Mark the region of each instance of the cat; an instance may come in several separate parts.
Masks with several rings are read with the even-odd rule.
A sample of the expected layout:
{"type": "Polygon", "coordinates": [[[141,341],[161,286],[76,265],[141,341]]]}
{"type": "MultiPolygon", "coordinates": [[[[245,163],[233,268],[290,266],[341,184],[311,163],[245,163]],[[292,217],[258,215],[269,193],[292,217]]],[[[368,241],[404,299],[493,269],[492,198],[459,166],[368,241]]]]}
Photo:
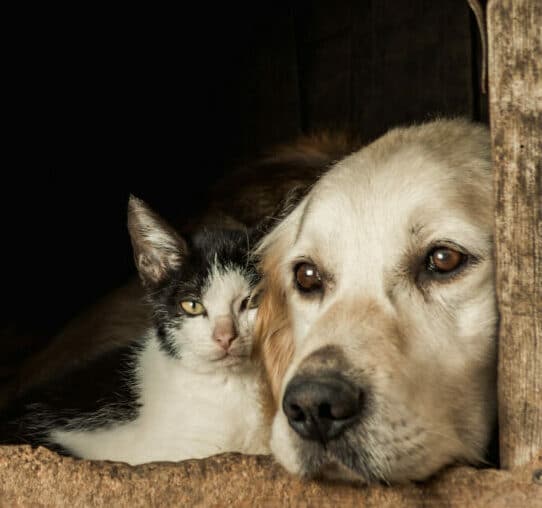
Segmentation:
{"type": "Polygon", "coordinates": [[[269,429],[265,421],[263,402],[265,385],[258,361],[253,358],[251,329],[256,310],[249,296],[259,277],[249,257],[250,238],[244,230],[201,231],[188,240],[182,237],[140,199],[130,195],[128,210],[128,224],[136,265],[152,314],[152,324],[142,337],[137,337],[127,346],[107,351],[83,368],[70,371],[43,387],[30,391],[4,411],[1,440],[5,443],[27,443],[47,446],[61,453],[87,459],[120,461],[132,464],[200,458],[228,451],[250,454],[268,454],[269,429]]]}
{"type": "MultiPolygon", "coordinates": [[[[223,229],[241,229],[247,225],[251,231],[257,228],[259,237],[277,225],[297,201],[334,162],[361,148],[362,141],[341,131],[314,133],[271,148],[225,172],[224,176],[202,195],[203,212],[173,217],[174,223],[183,233],[191,234],[204,228],[223,229]]],[[[32,341],[25,337],[25,343],[29,343],[29,355],[18,365],[13,365],[5,351],[20,349],[20,337],[15,334],[4,336],[0,356],[0,371],[8,369],[14,374],[0,385],[0,411],[16,398],[20,397],[36,386],[42,385],[65,370],[68,364],[72,369],[74,362],[85,363],[90,359],[132,341],[134,337],[145,332],[150,318],[147,307],[143,304],[140,280],[131,280],[128,284],[121,286],[81,312],[53,337],[32,341]]]]}

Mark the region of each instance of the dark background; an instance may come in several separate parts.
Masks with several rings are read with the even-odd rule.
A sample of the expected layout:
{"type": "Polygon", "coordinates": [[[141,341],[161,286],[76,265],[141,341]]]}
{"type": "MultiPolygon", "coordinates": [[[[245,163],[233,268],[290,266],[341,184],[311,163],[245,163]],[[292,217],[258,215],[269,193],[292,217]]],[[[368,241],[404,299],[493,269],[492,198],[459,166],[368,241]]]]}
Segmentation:
{"type": "Polygon", "coordinates": [[[72,316],[133,274],[132,256],[125,224],[126,202],[131,191],[172,221],[201,210],[209,184],[239,163],[276,144],[317,130],[341,128],[368,142],[396,124],[425,120],[438,115],[460,115],[486,121],[486,97],[479,94],[477,29],[466,2],[451,0],[318,1],[285,3],[261,1],[248,5],[178,4],[173,12],[157,7],[89,8],[24,13],[8,44],[11,60],[5,76],[10,92],[5,98],[13,112],[6,139],[15,156],[5,161],[2,179],[2,311],[0,321],[4,375],[23,357],[42,345],[72,316]]]}

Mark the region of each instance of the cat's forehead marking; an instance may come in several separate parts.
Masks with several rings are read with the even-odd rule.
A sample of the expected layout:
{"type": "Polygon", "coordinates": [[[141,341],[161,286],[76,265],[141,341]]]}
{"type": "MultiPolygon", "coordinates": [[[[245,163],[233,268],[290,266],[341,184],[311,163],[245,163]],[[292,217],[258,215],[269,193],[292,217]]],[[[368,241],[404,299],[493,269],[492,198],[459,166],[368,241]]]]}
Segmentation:
{"type": "Polygon", "coordinates": [[[250,280],[240,267],[232,266],[221,266],[219,263],[215,262],[210,270],[206,287],[203,293],[203,302],[209,314],[217,315],[229,312],[232,302],[240,297],[248,296],[250,288],[250,280]]]}

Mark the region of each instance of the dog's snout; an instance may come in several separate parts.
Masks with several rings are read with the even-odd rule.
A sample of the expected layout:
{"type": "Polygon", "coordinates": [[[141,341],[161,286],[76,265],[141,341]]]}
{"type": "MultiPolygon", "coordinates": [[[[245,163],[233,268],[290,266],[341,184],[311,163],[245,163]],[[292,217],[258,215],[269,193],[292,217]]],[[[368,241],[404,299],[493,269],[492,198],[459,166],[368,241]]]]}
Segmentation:
{"type": "Polygon", "coordinates": [[[335,438],[356,421],[361,414],[365,400],[365,392],[338,374],[315,377],[298,376],[292,379],[286,389],[283,399],[283,410],[286,415],[290,426],[303,438],[325,442],[335,438]]]}

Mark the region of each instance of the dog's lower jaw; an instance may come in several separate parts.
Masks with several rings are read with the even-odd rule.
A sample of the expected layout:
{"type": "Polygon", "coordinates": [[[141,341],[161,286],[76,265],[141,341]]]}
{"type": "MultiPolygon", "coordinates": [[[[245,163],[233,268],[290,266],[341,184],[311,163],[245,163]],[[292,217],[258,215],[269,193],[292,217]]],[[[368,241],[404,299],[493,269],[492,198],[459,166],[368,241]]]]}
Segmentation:
{"type": "Polygon", "coordinates": [[[321,467],[318,475],[313,475],[314,477],[323,479],[357,484],[358,485],[367,485],[371,482],[361,475],[354,472],[339,462],[337,461],[331,461],[321,467]]]}
{"type": "Polygon", "coordinates": [[[316,479],[337,480],[365,484],[370,483],[364,476],[351,470],[337,459],[326,456],[324,450],[319,451],[320,456],[316,462],[309,464],[310,460],[309,456],[315,452],[303,453],[303,445],[319,448],[320,443],[306,443],[300,438],[295,433],[289,426],[284,414],[280,411],[275,417],[272,427],[270,443],[270,447],[275,458],[288,472],[309,479],[316,479]]]}
{"type": "Polygon", "coordinates": [[[428,479],[437,471],[452,463],[474,463],[477,459],[456,456],[452,450],[436,455],[428,451],[420,456],[419,460],[408,464],[395,463],[391,464],[387,461],[375,461],[370,447],[366,449],[348,446],[349,439],[341,438],[336,442],[330,442],[326,448],[319,443],[306,440],[297,435],[289,425],[286,416],[280,411],[275,417],[272,427],[270,445],[271,450],[275,458],[288,472],[308,479],[340,481],[362,485],[379,483],[390,484],[401,484],[428,479]]]}

